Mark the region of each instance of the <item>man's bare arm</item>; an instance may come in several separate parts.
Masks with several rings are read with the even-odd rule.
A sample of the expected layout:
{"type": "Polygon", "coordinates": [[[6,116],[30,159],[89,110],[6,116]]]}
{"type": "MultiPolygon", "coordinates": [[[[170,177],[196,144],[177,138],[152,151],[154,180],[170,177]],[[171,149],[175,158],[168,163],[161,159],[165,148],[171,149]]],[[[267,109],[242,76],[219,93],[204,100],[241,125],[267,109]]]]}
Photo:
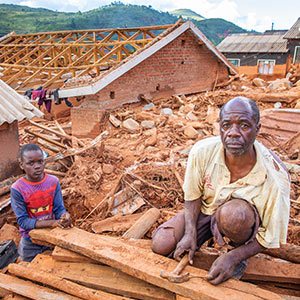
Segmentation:
{"type": "Polygon", "coordinates": [[[189,261],[191,265],[193,262],[193,257],[195,252],[197,248],[197,230],[196,226],[201,206],[201,199],[199,198],[192,201],[185,201],[184,205],[185,217],[185,231],[184,235],[177,245],[174,253],[174,257],[176,260],[180,260],[180,256],[185,252],[189,252],[189,261]]]}

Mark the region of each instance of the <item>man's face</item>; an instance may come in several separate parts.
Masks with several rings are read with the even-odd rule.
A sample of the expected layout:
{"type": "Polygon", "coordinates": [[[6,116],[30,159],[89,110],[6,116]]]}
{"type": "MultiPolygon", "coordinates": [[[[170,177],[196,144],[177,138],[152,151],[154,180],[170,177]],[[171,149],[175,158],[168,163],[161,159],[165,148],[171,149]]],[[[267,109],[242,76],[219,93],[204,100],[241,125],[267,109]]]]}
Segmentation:
{"type": "Polygon", "coordinates": [[[42,180],[44,176],[44,170],[45,164],[43,154],[41,151],[37,150],[31,150],[23,153],[23,161],[20,162],[20,168],[24,170],[26,174],[26,178],[28,181],[37,182],[42,180]]]}
{"type": "Polygon", "coordinates": [[[256,124],[253,114],[252,110],[249,104],[238,101],[234,101],[226,106],[224,110],[219,123],[220,125],[220,133],[222,142],[226,152],[234,156],[239,156],[247,152],[252,146],[258,133],[261,124],[256,124]]]}

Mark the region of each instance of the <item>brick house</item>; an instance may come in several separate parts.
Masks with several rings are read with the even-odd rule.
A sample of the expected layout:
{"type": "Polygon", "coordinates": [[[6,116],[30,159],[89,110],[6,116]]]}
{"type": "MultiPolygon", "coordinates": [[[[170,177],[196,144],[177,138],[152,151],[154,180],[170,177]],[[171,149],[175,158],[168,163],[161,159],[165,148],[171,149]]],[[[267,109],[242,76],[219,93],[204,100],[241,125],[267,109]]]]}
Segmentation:
{"type": "Polygon", "coordinates": [[[292,64],[300,62],[300,19],[299,17],[295,24],[288,30],[268,30],[263,33],[252,33],[232,34],[225,38],[217,47],[219,51],[223,53],[232,64],[237,67],[240,73],[244,73],[250,75],[269,75],[285,76],[292,64]]]}
{"type": "Polygon", "coordinates": [[[19,150],[19,144],[18,121],[26,119],[30,119],[33,117],[40,117],[44,114],[31,104],[23,97],[1,80],[0,81],[0,146],[1,150],[0,161],[0,181],[15,175],[20,174],[20,169],[17,162],[19,150]]]}
{"type": "Polygon", "coordinates": [[[72,97],[85,96],[83,103],[71,110],[72,124],[72,133],[77,136],[88,136],[93,137],[99,134],[101,117],[105,109],[114,108],[126,103],[137,102],[142,97],[152,100],[177,94],[188,94],[212,89],[216,82],[222,82],[228,80],[230,74],[234,74],[238,72],[200,31],[190,20],[189,21],[185,23],[180,23],[164,32],[150,43],[114,67],[88,82],[82,84],[79,80],[65,86],[59,93],[59,97],[72,97]]]}

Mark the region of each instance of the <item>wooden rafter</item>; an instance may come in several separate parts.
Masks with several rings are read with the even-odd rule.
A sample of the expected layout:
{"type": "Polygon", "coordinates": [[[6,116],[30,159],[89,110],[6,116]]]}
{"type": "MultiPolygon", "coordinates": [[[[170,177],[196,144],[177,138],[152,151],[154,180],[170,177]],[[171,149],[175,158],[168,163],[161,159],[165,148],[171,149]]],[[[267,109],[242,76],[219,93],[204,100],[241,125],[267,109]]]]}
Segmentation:
{"type": "Polygon", "coordinates": [[[100,74],[102,67],[106,69],[118,63],[126,58],[136,51],[142,48],[158,36],[163,31],[176,25],[164,25],[139,28],[107,29],[51,32],[31,34],[13,34],[0,42],[0,65],[3,69],[3,74],[2,79],[19,91],[23,91],[34,86],[37,82],[44,87],[51,87],[57,82],[62,83],[62,75],[66,74],[67,78],[79,76],[92,72],[96,75],[100,74]]]}

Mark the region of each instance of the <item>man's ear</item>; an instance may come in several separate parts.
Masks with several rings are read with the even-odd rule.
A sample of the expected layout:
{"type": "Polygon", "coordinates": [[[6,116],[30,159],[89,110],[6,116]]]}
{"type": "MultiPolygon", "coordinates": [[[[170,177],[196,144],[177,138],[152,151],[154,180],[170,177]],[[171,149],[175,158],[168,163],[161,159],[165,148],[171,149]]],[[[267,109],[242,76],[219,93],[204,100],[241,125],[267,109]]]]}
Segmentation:
{"type": "Polygon", "coordinates": [[[258,134],[261,127],[261,123],[258,123],[256,126],[256,130],[257,134],[258,134]]]}

